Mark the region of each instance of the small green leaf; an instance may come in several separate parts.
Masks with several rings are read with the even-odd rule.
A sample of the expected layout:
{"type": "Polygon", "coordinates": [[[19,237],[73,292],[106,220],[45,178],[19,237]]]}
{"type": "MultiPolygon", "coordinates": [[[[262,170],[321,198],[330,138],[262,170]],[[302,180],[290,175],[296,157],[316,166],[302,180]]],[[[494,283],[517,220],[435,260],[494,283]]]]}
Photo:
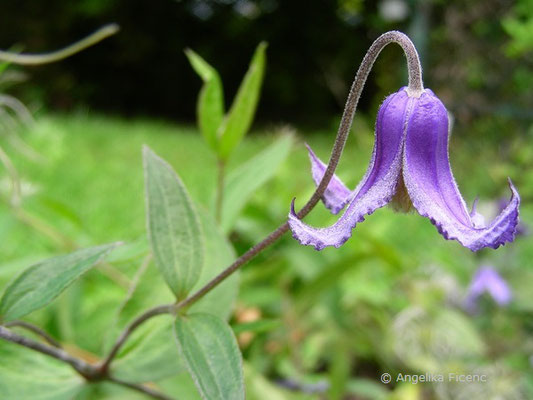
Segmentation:
{"type": "Polygon", "coordinates": [[[200,276],[204,258],[204,245],[200,223],[193,205],[182,182],[171,166],[151,151],[148,147],[144,147],[144,162],[148,235],[156,264],[167,283],[178,299],[183,299],[195,284],[200,276]]]}
{"type": "Polygon", "coordinates": [[[13,282],[8,285],[0,302],[0,318],[4,321],[16,319],[45,306],[53,300],[86,271],[103,259],[105,255],[119,244],[114,243],[91,248],[79,250],[69,254],[52,258],[36,264],[23,271],[13,282]]]}
{"type": "Polygon", "coordinates": [[[220,225],[223,231],[227,233],[232,227],[240,212],[246,204],[252,194],[275,174],[278,167],[288,156],[292,143],[292,137],[288,135],[284,135],[267,148],[257,155],[228,174],[224,190],[224,200],[222,210],[221,223],[220,225]]]}
{"type": "Polygon", "coordinates": [[[227,116],[219,130],[219,157],[223,160],[227,160],[232,151],[236,148],[251,126],[259,99],[265,69],[266,51],[267,43],[261,42],[256,49],[248,70],[240,86],[227,116]]]}
{"type": "Polygon", "coordinates": [[[175,332],[179,350],[192,377],[201,395],[204,400],[237,400],[245,398],[242,359],[234,334],[228,324],[217,317],[208,314],[198,313],[185,316],[178,316],[175,325],[175,332]]]}
{"type": "Polygon", "coordinates": [[[217,151],[218,143],[217,131],[222,123],[224,115],[224,100],[222,82],[217,71],[196,53],[188,48],[185,52],[191,65],[204,82],[204,84],[200,92],[197,104],[197,113],[198,123],[206,141],[213,150],[217,151]]]}

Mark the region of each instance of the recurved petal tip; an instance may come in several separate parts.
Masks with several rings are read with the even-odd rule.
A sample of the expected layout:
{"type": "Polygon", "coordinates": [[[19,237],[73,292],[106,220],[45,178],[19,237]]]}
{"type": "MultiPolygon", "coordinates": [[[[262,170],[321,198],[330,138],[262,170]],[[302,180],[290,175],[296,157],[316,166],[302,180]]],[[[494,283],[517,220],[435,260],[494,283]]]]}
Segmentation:
{"type": "Polygon", "coordinates": [[[514,240],[519,220],[519,213],[520,197],[511,180],[508,178],[509,187],[511,191],[511,197],[507,205],[495,219],[485,228],[481,229],[477,229],[474,235],[475,240],[472,240],[472,243],[466,246],[473,251],[477,251],[485,247],[489,247],[496,249],[500,246],[508,242],[512,242],[514,240]]]}

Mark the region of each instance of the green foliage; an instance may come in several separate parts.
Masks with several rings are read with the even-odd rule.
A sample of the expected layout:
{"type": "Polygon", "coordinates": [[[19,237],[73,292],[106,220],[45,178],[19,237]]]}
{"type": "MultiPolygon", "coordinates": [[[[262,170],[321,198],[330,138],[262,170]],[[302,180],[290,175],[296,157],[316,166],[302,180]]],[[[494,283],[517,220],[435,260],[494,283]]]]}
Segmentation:
{"type": "Polygon", "coordinates": [[[518,0],[513,8],[513,13],[502,20],[502,26],[505,31],[511,38],[511,40],[506,49],[509,56],[516,57],[522,56],[533,50],[533,39],[532,35],[533,29],[533,1],[529,0],[518,0]]]}
{"type": "Polygon", "coordinates": [[[271,178],[277,172],[278,168],[288,155],[292,145],[293,140],[290,135],[283,135],[267,148],[228,174],[225,184],[224,191],[225,199],[222,207],[221,228],[226,234],[232,228],[239,214],[254,193],[271,178]]]}
{"type": "Polygon", "coordinates": [[[0,340],[0,382],[0,392],[2,399],[11,400],[69,400],[75,398],[76,394],[80,392],[85,382],[71,367],[59,361],[0,340]]]}
{"type": "Polygon", "coordinates": [[[228,114],[225,119],[221,127],[220,140],[220,147],[219,154],[222,160],[226,160],[243,138],[249,129],[253,120],[259,99],[260,91],[264,75],[267,44],[263,42],[258,45],[247,72],[239,88],[228,114]]]}
{"type": "Polygon", "coordinates": [[[259,99],[261,87],[264,75],[267,44],[263,42],[258,45],[253,56],[248,70],[245,75],[227,115],[223,119],[224,105],[222,83],[217,71],[197,54],[191,50],[187,50],[186,54],[192,66],[204,82],[199,97],[197,105],[198,122],[205,139],[221,160],[225,162],[249,130],[253,120],[259,99]]]}
{"type": "Polygon", "coordinates": [[[198,124],[206,142],[216,152],[218,149],[219,136],[218,138],[218,130],[223,120],[224,114],[224,97],[222,83],[218,72],[197,54],[193,51],[187,48],[186,53],[191,65],[204,82],[204,84],[200,92],[197,104],[197,108],[198,124]]]}
{"type": "Polygon", "coordinates": [[[7,287],[0,302],[0,318],[4,321],[14,320],[45,306],[51,302],[78,278],[106,256],[118,244],[111,244],[80,250],[70,254],[49,259],[34,265],[25,270],[7,287]]]}
{"type": "Polygon", "coordinates": [[[236,400],[245,398],[244,383],[242,368],[242,358],[233,333],[227,323],[213,315],[198,313],[185,316],[178,316],[175,323],[175,334],[180,352],[197,387],[204,400],[236,400]]]}
{"type": "Polygon", "coordinates": [[[184,298],[199,279],[203,265],[204,255],[204,245],[202,232],[196,211],[182,182],[170,166],[146,147],[143,151],[146,187],[146,202],[148,235],[157,266],[171,289],[179,300],[184,298]]]}

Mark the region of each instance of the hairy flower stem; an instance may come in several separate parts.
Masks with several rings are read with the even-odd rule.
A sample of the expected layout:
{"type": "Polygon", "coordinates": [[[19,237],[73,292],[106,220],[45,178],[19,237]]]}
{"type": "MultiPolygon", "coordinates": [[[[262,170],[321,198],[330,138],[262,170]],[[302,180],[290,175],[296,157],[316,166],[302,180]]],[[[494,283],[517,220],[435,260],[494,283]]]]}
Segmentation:
{"type": "MultiPolygon", "coordinates": [[[[33,340],[17,334],[3,326],[0,326],[0,338],[41,353],[56,359],[70,365],[74,370],[88,381],[109,381],[117,384],[145,394],[159,400],[172,400],[171,398],[149,387],[124,381],[116,378],[107,373],[103,374],[99,367],[88,363],[83,360],[73,356],[58,346],[53,347],[33,340]]],[[[22,326],[19,322],[11,326],[22,326]]]]}
{"type": "Polygon", "coordinates": [[[223,200],[224,190],[225,166],[225,161],[218,159],[217,162],[217,186],[216,190],[215,211],[215,219],[218,224],[220,224],[222,215],[223,200]]]}
{"type": "Polygon", "coordinates": [[[64,59],[89,47],[118,32],[119,28],[118,24],[108,24],[86,37],[62,49],[52,52],[40,54],[19,54],[0,50],[0,61],[23,65],[38,65],[55,62],[64,59]]]}
{"type": "MultiPolygon", "coordinates": [[[[391,43],[398,43],[402,48],[407,58],[409,77],[408,91],[411,96],[418,96],[423,92],[422,71],[418,55],[412,41],[404,34],[397,31],[392,31],[384,34],[374,41],[364,58],[358,70],[348,96],[328,166],[320,183],[309,200],[297,214],[300,219],[306,216],[318,202],[324,193],[336,169],[350,131],[358,102],[371,69],[378,56],[385,46],[391,43]]],[[[108,368],[113,359],[129,336],[137,327],[152,317],[166,313],[175,314],[193,304],[199,300],[259,253],[277,241],[290,228],[286,221],[260,242],[251,248],[200,289],[179,303],[163,305],[151,309],[142,314],[126,327],[106,358],[102,366],[104,370],[108,368]]]]}

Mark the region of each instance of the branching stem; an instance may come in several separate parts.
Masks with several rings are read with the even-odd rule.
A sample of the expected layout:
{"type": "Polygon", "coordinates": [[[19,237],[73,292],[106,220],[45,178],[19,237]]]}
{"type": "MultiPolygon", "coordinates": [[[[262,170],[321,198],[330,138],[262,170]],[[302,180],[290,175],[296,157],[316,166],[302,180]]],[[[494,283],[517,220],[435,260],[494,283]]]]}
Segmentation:
{"type": "MultiPolygon", "coordinates": [[[[81,359],[75,357],[68,353],[60,347],[53,347],[43,343],[40,343],[11,331],[4,326],[0,326],[0,338],[46,355],[68,364],[78,373],[88,381],[109,381],[117,384],[145,394],[153,398],[161,400],[171,400],[173,399],[147,386],[128,382],[122,380],[114,377],[108,373],[103,373],[99,367],[88,363],[81,359]]],[[[11,323],[12,326],[22,326],[18,321],[16,324],[11,323]]]]}
{"type": "Polygon", "coordinates": [[[57,359],[72,366],[79,374],[89,380],[94,380],[95,376],[94,367],[88,363],[71,355],[64,350],[60,348],[50,346],[43,343],[37,342],[24,336],[18,334],[0,325],[0,338],[20,345],[57,359]]]}
{"type": "MultiPolygon", "coordinates": [[[[109,366],[129,336],[142,324],[153,317],[165,314],[175,314],[187,308],[199,300],[259,253],[277,241],[290,228],[286,221],[265,238],[242,255],[229,266],[200,289],[179,303],[162,305],[153,308],[143,313],[129,324],[121,334],[107,356],[99,365],[95,366],[73,357],[60,348],[54,348],[18,335],[0,325],[0,337],[7,340],[35,350],[70,364],[76,371],[89,380],[105,379],[144,393],[158,399],[168,400],[168,397],[145,386],[125,382],[112,377],[109,372],[109,366]]],[[[300,218],[305,217],[314,207],[323,195],[336,169],[350,131],[357,105],[367,78],[374,63],[383,48],[390,43],[396,43],[400,45],[406,54],[409,76],[408,92],[410,96],[419,96],[423,93],[422,72],[421,67],[416,49],[408,37],[401,32],[391,31],[382,35],[371,45],[360,66],[350,90],[328,165],[323,177],[310,199],[296,215],[300,218]]],[[[223,175],[223,166],[219,165],[218,189],[220,192],[217,196],[217,216],[220,212],[222,201],[223,175]]]]}

